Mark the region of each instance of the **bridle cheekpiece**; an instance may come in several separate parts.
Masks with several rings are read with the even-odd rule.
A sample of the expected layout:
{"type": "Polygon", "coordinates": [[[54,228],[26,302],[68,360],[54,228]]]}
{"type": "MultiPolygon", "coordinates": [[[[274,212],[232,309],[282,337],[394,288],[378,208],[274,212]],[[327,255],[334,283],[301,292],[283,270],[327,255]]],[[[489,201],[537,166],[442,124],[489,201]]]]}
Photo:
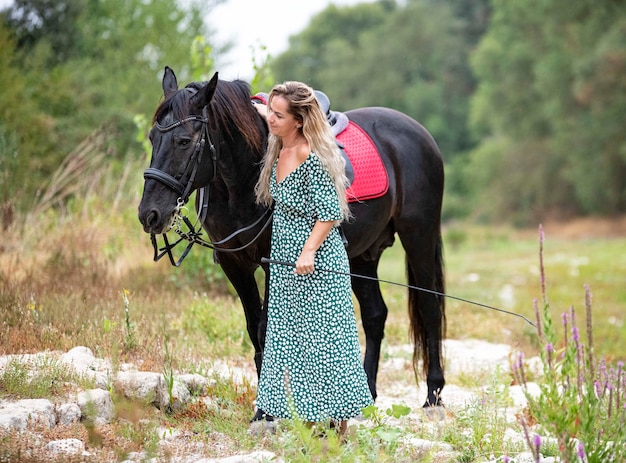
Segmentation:
{"type": "Polygon", "coordinates": [[[155,127],[162,133],[168,132],[180,126],[185,123],[194,121],[201,122],[203,126],[200,139],[197,142],[193,153],[188,162],[186,169],[178,179],[167,173],[158,169],[150,167],[145,170],[144,175],[145,180],[151,179],[156,180],[167,186],[179,194],[178,203],[183,205],[187,203],[191,194],[193,185],[198,169],[201,164],[205,146],[208,140],[210,152],[212,156],[213,174],[211,181],[217,176],[217,151],[210,137],[208,127],[208,119],[206,116],[206,107],[203,111],[203,116],[192,115],[165,126],[161,125],[159,122],[155,122],[155,127]],[[186,184],[182,183],[186,177],[186,184]]]}

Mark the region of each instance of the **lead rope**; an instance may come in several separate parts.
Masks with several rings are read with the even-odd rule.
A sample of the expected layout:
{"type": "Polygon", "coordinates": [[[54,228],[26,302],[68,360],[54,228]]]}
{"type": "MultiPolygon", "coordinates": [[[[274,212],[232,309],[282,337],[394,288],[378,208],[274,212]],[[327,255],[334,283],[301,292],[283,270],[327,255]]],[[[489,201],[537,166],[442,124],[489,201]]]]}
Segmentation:
{"type": "MultiPolygon", "coordinates": [[[[491,306],[477,302],[428,289],[410,285],[358,274],[328,269],[318,268],[316,266],[315,270],[320,271],[364,279],[405,287],[411,289],[429,293],[439,296],[453,299],[503,313],[519,317],[526,321],[530,325],[536,328],[536,325],[523,315],[518,313],[491,306]]],[[[287,266],[295,268],[296,267],[295,263],[281,261],[262,257],[261,259],[261,263],[266,263],[287,266]]]]}

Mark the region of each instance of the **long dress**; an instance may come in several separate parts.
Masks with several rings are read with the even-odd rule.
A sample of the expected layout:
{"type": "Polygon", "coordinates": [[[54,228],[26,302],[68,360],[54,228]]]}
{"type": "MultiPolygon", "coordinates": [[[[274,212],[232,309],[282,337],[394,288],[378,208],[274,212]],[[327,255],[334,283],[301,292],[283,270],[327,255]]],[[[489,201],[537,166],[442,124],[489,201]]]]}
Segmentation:
{"type": "MultiPolygon", "coordinates": [[[[349,262],[339,231],[335,225],[315,255],[315,272],[305,275],[295,275],[293,267],[276,264],[270,264],[270,272],[267,331],[256,407],[273,416],[285,418],[298,418],[311,422],[348,419],[360,415],[361,409],[373,403],[362,363],[349,276],[326,272],[318,269],[329,269],[349,273],[349,262]]],[[[333,181],[313,151],[305,161],[280,182],[276,181],[276,163],[273,167],[270,184],[270,192],[275,201],[270,259],[292,263],[296,261],[316,221],[328,221],[341,220],[342,215],[333,181]]]]}

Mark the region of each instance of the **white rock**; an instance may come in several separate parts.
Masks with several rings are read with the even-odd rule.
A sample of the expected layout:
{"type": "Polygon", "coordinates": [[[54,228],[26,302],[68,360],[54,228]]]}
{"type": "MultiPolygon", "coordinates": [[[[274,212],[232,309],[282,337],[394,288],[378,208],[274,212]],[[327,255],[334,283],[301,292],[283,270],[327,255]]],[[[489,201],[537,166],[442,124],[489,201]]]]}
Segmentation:
{"type": "Polygon", "coordinates": [[[60,357],[61,362],[73,368],[76,373],[94,381],[97,388],[104,389],[109,389],[111,381],[110,377],[112,368],[109,361],[101,359],[95,357],[91,349],[83,346],[79,346],[72,349],[60,357]]]}
{"type": "Polygon", "coordinates": [[[508,371],[510,365],[509,358],[511,351],[511,346],[504,344],[496,344],[474,339],[466,340],[459,340],[445,339],[443,345],[443,350],[446,361],[446,374],[449,375],[472,372],[483,371],[495,371],[496,366],[504,367],[504,371],[508,371]]]}
{"type": "MultiPolygon", "coordinates": [[[[515,407],[518,408],[523,408],[527,406],[527,401],[526,394],[523,387],[519,385],[514,385],[509,387],[509,393],[515,407]]],[[[539,397],[541,392],[540,388],[538,384],[533,382],[528,382],[525,386],[526,390],[531,397],[539,397]]]]}
{"type": "Polygon", "coordinates": [[[109,424],[113,419],[115,414],[112,400],[109,392],[99,389],[92,389],[78,394],[77,401],[81,411],[83,419],[90,419],[97,425],[109,424]]]}
{"type": "Polygon", "coordinates": [[[148,403],[158,403],[159,398],[158,393],[162,377],[161,373],[151,372],[126,371],[117,373],[116,382],[116,387],[121,390],[124,396],[129,398],[140,399],[148,403]]]}
{"type": "Polygon", "coordinates": [[[249,454],[242,454],[224,458],[196,460],[194,463],[262,463],[266,462],[279,463],[283,462],[283,459],[278,457],[273,453],[268,451],[256,451],[249,454]]]}
{"type": "Polygon", "coordinates": [[[85,448],[83,442],[78,439],[71,438],[62,440],[50,441],[44,448],[46,451],[55,456],[61,454],[73,455],[82,454],[85,452],[85,448]]]}
{"type": "Polygon", "coordinates": [[[196,395],[201,395],[206,394],[209,384],[209,379],[199,374],[184,374],[177,377],[179,381],[180,381],[186,385],[190,393],[196,395]]]}
{"type": "Polygon", "coordinates": [[[446,443],[440,442],[436,442],[419,438],[406,438],[402,440],[405,444],[416,449],[427,451],[436,450],[438,451],[451,452],[454,450],[452,445],[446,443]]]}
{"type": "Polygon", "coordinates": [[[155,458],[148,459],[146,458],[146,454],[143,452],[131,452],[127,457],[127,459],[122,461],[121,463],[157,463],[157,459],[155,458]]]}
{"type": "Polygon", "coordinates": [[[14,402],[0,401],[0,426],[9,429],[13,428],[21,432],[25,431],[30,423],[38,423],[48,428],[54,427],[56,423],[56,416],[53,403],[46,399],[25,399],[14,402]]]}
{"type": "Polygon", "coordinates": [[[156,431],[158,436],[162,440],[169,441],[173,441],[179,438],[183,433],[180,429],[162,427],[158,427],[156,431]]]}
{"type": "Polygon", "coordinates": [[[81,420],[82,414],[80,407],[75,403],[65,403],[57,406],[57,420],[58,424],[63,425],[70,425],[81,420]]]}
{"type": "Polygon", "coordinates": [[[170,411],[182,408],[182,406],[190,401],[191,397],[189,390],[185,384],[175,378],[172,385],[171,390],[163,378],[161,382],[159,383],[157,396],[158,398],[157,406],[162,410],[170,411]]]}
{"type": "Polygon", "coordinates": [[[207,374],[207,377],[211,377],[215,375],[222,378],[227,378],[235,384],[239,385],[247,382],[253,386],[257,384],[257,376],[256,371],[249,370],[228,365],[228,363],[224,361],[219,360],[214,362],[212,367],[207,374]]]}
{"type": "Polygon", "coordinates": [[[61,356],[60,360],[65,363],[74,367],[77,373],[84,373],[88,371],[95,371],[97,366],[98,362],[92,351],[87,347],[77,346],[61,356]]]}

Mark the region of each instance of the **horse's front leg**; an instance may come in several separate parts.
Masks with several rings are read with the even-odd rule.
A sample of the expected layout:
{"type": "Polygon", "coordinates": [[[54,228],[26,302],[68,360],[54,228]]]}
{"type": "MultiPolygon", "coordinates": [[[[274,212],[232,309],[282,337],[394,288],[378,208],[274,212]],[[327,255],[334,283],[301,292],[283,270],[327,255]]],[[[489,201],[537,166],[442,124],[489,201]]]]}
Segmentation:
{"type": "MultiPolygon", "coordinates": [[[[372,396],[375,400],[377,396],[376,385],[382,341],[384,337],[384,330],[388,309],[382,297],[378,283],[368,279],[352,278],[352,287],[360,306],[361,316],[366,342],[366,347],[364,359],[364,367],[372,396]]],[[[353,274],[364,275],[376,279],[378,261],[366,261],[359,259],[354,259],[351,263],[351,270],[353,274]]]]}
{"type": "Polygon", "coordinates": [[[261,300],[258,287],[254,276],[255,270],[254,266],[246,267],[238,266],[236,261],[223,254],[220,257],[220,264],[226,276],[233,286],[242,304],[246,320],[246,326],[249,337],[253,345],[255,352],[255,363],[258,375],[260,375],[261,368],[262,350],[264,338],[264,330],[259,328],[265,325],[262,321],[263,313],[261,300]]]}
{"type": "MultiPolygon", "coordinates": [[[[267,311],[266,309],[269,279],[268,270],[264,268],[266,276],[265,281],[265,303],[262,303],[259,291],[254,274],[256,269],[237,266],[232,260],[220,256],[220,263],[224,272],[236,291],[242,303],[246,319],[248,333],[255,350],[254,359],[258,377],[260,377],[262,365],[263,351],[267,321],[267,311]]],[[[269,421],[273,421],[273,417],[267,414],[262,410],[258,409],[251,421],[254,422],[264,420],[269,421]]]]}

